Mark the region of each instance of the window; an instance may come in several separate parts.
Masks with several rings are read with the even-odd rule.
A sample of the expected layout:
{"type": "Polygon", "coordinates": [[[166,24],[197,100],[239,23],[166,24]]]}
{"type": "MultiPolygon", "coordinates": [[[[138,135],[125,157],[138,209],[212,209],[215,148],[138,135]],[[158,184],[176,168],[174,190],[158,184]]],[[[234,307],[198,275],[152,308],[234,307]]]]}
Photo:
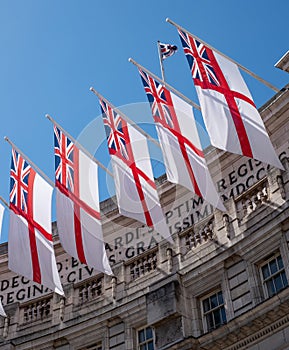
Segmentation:
{"type": "Polygon", "coordinates": [[[210,331],[217,328],[222,325],[226,323],[226,317],[223,297],[222,292],[223,291],[219,291],[202,300],[203,312],[204,319],[205,323],[205,330],[210,331]]]}
{"type": "Polygon", "coordinates": [[[147,327],[138,331],[138,350],[153,350],[155,349],[154,344],[154,336],[153,331],[151,327],[147,327]]]}
{"type": "Polygon", "coordinates": [[[276,294],[281,290],[287,286],[288,286],[288,282],[286,276],[282,259],[280,254],[274,256],[264,264],[261,267],[261,271],[264,288],[266,293],[268,297],[270,297],[276,294]]]}

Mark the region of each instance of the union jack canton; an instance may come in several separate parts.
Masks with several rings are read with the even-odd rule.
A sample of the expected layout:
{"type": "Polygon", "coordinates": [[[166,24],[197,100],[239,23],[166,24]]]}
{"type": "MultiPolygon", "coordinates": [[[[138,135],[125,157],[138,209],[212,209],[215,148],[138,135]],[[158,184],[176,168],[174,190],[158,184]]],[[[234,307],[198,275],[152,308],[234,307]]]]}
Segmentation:
{"type": "Polygon", "coordinates": [[[31,173],[35,173],[31,167],[26,161],[16,150],[12,149],[11,167],[10,174],[10,204],[15,208],[21,212],[28,213],[28,207],[27,203],[28,197],[28,185],[29,177],[31,173]]]}
{"type": "Polygon", "coordinates": [[[205,45],[189,35],[188,33],[179,30],[179,34],[188,63],[191,70],[193,80],[196,85],[201,85],[206,84],[207,86],[211,85],[216,86],[221,86],[220,80],[216,71],[216,67],[215,59],[213,55],[212,50],[205,46],[205,45]]]}
{"type": "Polygon", "coordinates": [[[162,60],[163,60],[173,55],[177,50],[178,49],[177,46],[169,44],[166,44],[159,42],[159,44],[161,55],[162,60]]]}
{"type": "Polygon", "coordinates": [[[68,190],[73,193],[74,191],[74,145],[72,141],[58,128],[54,125],[54,135],[55,167],[55,179],[68,190]]]}
{"type": "Polygon", "coordinates": [[[166,93],[167,91],[165,87],[154,79],[153,79],[146,73],[140,69],[139,70],[140,74],[148,100],[151,106],[153,116],[156,122],[160,122],[165,127],[170,128],[174,128],[174,119],[172,115],[171,110],[172,105],[171,101],[168,101],[169,94],[166,93]]]}
{"type": "Polygon", "coordinates": [[[125,134],[124,129],[126,127],[126,123],[121,116],[112,109],[111,106],[102,99],[99,99],[103,120],[104,125],[107,138],[108,146],[110,154],[119,156],[125,159],[125,160],[129,160],[129,154],[127,146],[127,138],[125,134]]]}

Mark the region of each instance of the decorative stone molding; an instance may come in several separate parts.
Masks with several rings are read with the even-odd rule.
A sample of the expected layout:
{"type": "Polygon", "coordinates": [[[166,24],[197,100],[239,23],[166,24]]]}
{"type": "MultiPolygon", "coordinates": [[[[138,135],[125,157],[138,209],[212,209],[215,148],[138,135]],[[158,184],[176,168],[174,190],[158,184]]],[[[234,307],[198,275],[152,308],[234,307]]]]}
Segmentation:
{"type": "Polygon", "coordinates": [[[232,320],[226,325],[217,329],[198,338],[200,345],[200,350],[244,350],[254,346],[254,344],[258,344],[263,340],[269,337],[273,334],[280,331],[289,326],[289,311],[288,288],[281,293],[259,305],[255,308],[255,312],[246,313],[232,320]],[[287,299],[280,303],[280,302],[283,298],[287,299]]]}
{"type": "Polygon", "coordinates": [[[226,348],[223,349],[226,350],[236,350],[247,349],[249,344],[250,345],[252,346],[254,342],[273,333],[277,330],[283,328],[284,326],[288,326],[289,322],[289,315],[286,315],[286,316],[264,328],[260,331],[240,341],[236,344],[233,346],[226,348]]]}

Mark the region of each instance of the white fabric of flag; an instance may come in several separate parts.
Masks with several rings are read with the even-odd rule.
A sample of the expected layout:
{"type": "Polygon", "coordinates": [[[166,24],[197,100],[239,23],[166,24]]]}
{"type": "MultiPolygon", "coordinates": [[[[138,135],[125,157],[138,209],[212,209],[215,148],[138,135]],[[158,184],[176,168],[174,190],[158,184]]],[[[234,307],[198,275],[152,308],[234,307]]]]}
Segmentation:
{"type": "Polygon", "coordinates": [[[216,147],[230,152],[247,156],[275,166],[283,170],[283,166],[277,156],[264,125],[263,121],[254,103],[247,86],[244,81],[236,64],[214,51],[185,32],[179,30],[180,37],[183,45],[184,51],[188,60],[201,107],[203,117],[212,145],[216,147]]]}
{"type": "Polygon", "coordinates": [[[60,241],[66,252],[77,259],[82,263],[94,268],[99,271],[109,275],[113,274],[106,254],[100,217],[98,179],[98,167],[96,163],[82,151],[60,130],[54,126],[55,138],[55,164],[56,186],[57,190],[56,194],[57,224],[60,241]]]}
{"type": "MultiPolygon", "coordinates": [[[[1,239],[2,229],[3,218],[4,212],[4,207],[0,202],[0,237],[1,239]]],[[[0,315],[4,317],[8,317],[7,316],[4,310],[1,300],[0,301],[0,315]]]]}
{"type": "Polygon", "coordinates": [[[64,295],[57,268],[52,238],[51,219],[51,204],[53,187],[49,184],[37,173],[31,167],[23,158],[19,153],[12,149],[12,158],[10,176],[10,220],[8,240],[8,265],[9,269],[33,281],[43,285],[49,288],[60,295],[64,295]]]}
{"type": "Polygon", "coordinates": [[[160,203],[154,179],[146,137],[139,132],[134,126],[127,122],[105,101],[100,98],[100,103],[103,115],[103,120],[107,137],[109,152],[111,156],[116,190],[117,203],[121,214],[139,221],[156,230],[162,237],[171,242],[172,240],[160,203]]]}
{"type": "Polygon", "coordinates": [[[194,193],[203,198],[213,205],[221,210],[225,210],[216,190],[207,166],[202,149],[192,108],[189,104],[170,91],[163,85],[158,82],[142,70],[139,69],[141,77],[152,111],[158,134],[166,168],[167,177],[169,181],[184,186],[194,193]]]}

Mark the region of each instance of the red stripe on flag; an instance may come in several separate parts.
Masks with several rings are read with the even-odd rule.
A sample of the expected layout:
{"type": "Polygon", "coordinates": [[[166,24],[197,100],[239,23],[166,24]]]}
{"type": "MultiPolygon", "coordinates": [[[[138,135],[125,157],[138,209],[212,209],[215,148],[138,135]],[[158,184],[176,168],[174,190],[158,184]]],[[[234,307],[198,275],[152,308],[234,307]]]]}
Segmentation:
{"type": "MultiPolygon", "coordinates": [[[[82,231],[80,217],[80,207],[77,202],[76,204],[74,201],[74,222],[75,236],[76,248],[78,256],[79,259],[81,263],[87,264],[84,251],[82,235],[82,231]]],[[[74,196],[79,199],[79,152],[78,148],[74,146],[73,160],[74,174],[74,196]]]]}
{"type": "Polygon", "coordinates": [[[72,193],[64,186],[63,186],[61,182],[56,180],[55,185],[59,190],[62,193],[67,197],[71,199],[74,203],[84,210],[90,215],[95,218],[95,219],[100,220],[100,213],[96,210],[92,208],[82,200],[79,198],[75,196],[76,195],[72,193]]]}
{"type": "Polygon", "coordinates": [[[66,137],[62,137],[61,140],[61,144],[59,146],[61,147],[61,151],[60,155],[62,163],[63,163],[62,170],[62,177],[61,182],[64,184],[68,183],[67,182],[67,177],[66,173],[67,169],[66,164],[67,164],[66,153],[66,137]]]}
{"type": "Polygon", "coordinates": [[[173,126],[171,127],[166,123],[166,119],[162,105],[164,102],[164,100],[161,100],[155,86],[153,78],[148,75],[150,81],[150,85],[152,90],[152,93],[158,106],[158,110],[160,114],[160,117],[154,115],[155,122],[159,122],[162,126],[168,130],[176,137],[179,144],[182,155],[185,161],[186,167],[190,177],[193,187],[195,193],[200,197],[202,197],[202,195],[195,176],[194,172],[190,163],[189,157],[186,148],[186,144],[200,157],[204,158],[203,152],[196,147],[184,137],[181,132],[180,127],[176,113],[172,101],[170,92],[163,86],[163,90],[165,97],[166,104],[169,109],[170,115],[172,120],[173,126]]]}
{"type": "Polygon", "coordinates": [[[130,164],[128,164],[132,172],[135,182],[139,197],[140,198],[144,213],[146,221],[146,223],[149,227],[153,227],[153,222],[149,211],[147,205],[144,194],[139,175],[139,171],[140,169],[136,166],[134,158],[133,152],[129,135],[128,130],[127,124],[123,119],[123,132],[125,136],[127,149],[130,161],[130,164]]]}
{"type": "MultiPolygon", "coordinates": [[[[29,233],[30,249],[32,262],[33,276],[33,281],[37,282],[37,283],[41,284],[41,273],[38,254],[37,247],[35,231],[35,228],[31,221],[33,220],[28,220],[28,229],[29,233]]],[[[27,205],[27,215],[29,218],[33,218],[33,195],[35,175],[36,175],[35,171],[31,168],[28,180],[27,205]]]]}
{"type": "MultiPolygon", "coordinates": [[[[175,134],[177,137],[181,150],[189,175],[191,179],[194,190],[196,194],[200,197],[202,197],[202,195],[195,176],[194,172],[190,163],[189,157],[186,149],[185,144],[186,138],[182,136],[181,130],[180,127],[176,113],[173,105],[173,101],[172,101],[170,92],[165,88],[164,87],[164,92],[165,94],[173,121],[174,126],[175,134]]],[[[198,151],[194,153],[196,153],[200,156],[204,157],[203,152],[197,149],[197,147],[193,146],[193,151],[197,150],[198,151]]]]}
{"type": "Polygon", "coordinates": [[[51,233],[47,232],[43,227],[36,222],[28,215],[22,210],[21,210],[16,206],[14,204],[10,203],[10,208],[15,214],[23,217],[27,222],[27,224],[29,224],[32,226],[43,235],[44,238],[51,242],[52,242],[52,237],[51,233]]]}
{"type": "MultiPolygon", "coordinates": [[[[142,170],[135,165],[135,172],[141,177],[154,189],[156,189],[156,187],[155,182],[148,177],[142,170]]],[[[124,158],[120,152],[113,149],[109,148],[109,152],[111,156],[112,155],[116,156],[122,160],[127,166],[131,168],[132,166],[132,161],[125,158],[124,158]]]]}
{"type": "Polygon", "coordinates": [[[94,218],[98,220],[100,220],[100,212],[97,211],[91,207],[86,203],[69,191],[64,185],[59,182],[61,181],[56,180],[56,186],[60,191],[62,193],[67,197],[71,199],[74,203],[74,204],[79,206],[79,207],[85,211],[94,218]]]}
{"type": "Polygon", "coordinates": [[[253,154],[246,130],[244,125],[243,120],[236,102],[235,98],[242,99],[255,107],[254,103],[246,96],[240,93],[231,90],[221,69],[216,59],[212,50],[206,47],[206,51],[211,64],[219,81],[220,86],[217,86],[211,83],[207,77],[205,70],[203,66],[203,62],[207,63],[199,56],[197,48],[195,44],[195,40],[189,35],[186,35],[189,39],[190,44],[192,48],[192,53],[196,61],[202,76],[202,81],[195,78],[194,81],[195,85],[199,86],[203,89],[209,89],[217,91],[221,93],[225,98],[234,123],[243,155],[253,158],[253,154]]]}

